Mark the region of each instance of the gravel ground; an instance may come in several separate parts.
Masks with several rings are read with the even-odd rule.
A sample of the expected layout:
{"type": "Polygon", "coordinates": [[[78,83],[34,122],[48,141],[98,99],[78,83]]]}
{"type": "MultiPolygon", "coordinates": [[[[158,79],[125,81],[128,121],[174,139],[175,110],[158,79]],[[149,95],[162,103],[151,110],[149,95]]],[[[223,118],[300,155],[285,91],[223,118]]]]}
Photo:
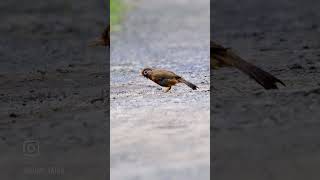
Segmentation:
{"type": "Polygon", "coordinates": [[[106,58],[108,55],[104,49],[91,49],[87,47],[89,41],[99,35],[105,24],[106,6],[102,1],[66,0],[51,0],[47,1],[37,0],[31,1],[12,0],[0,2],[0,17],[1,21],[0,28],[0,108],[0,169],[1,179],[9,180],[24,179],[78,179],[101,179],[106,176],[108,170],[106,161],[107,157],[108,128],[106,124],[108,115],[107,106],[108,89],[107,64],[106,58]]]}
{"type": "Polygon", "coordinates": [[[320,45],[319,2],[309,0],[303,1],[273,0],[269,1],[255,0],[238,1],[234,0],[225,0],[223,1],[215,1],[211,10],[212,36],[217,41],[237,51],[241,56],[274,74],[285,82],[287,86],[277,90],[265,91],[261,87],[241,73],[233,69],[224,69],[213,71],[211,81],[216,89],[212,93],[211,100],[211,124],[212,128],[211,139],[213,150],[211,166],[213,171],[212,176],[217,180],[237,179],[242,180],[255,179],[264,180],[277,179],[282,180],[319,179],[320,153],[320,110],[320,45]]]}
{"type": "Polygon", "coordinates": [[[209,0],[194,1],[190,0],[145,0],[137,2],[134,9],[127,14],[121,32],[112,34],[111,57],[111,160],[111,179],[168,180],[168,179],[183,180],[209,179],[210,135],[209,120],[210,110],[210,78],[209,61],[210,13],[209,0]],[[173,71],[200,87],[195,91],[184,85],[174,86],[170,93],[164,93],[158,85],[140,75],[141,70],[146,67],[161,68],[173,71]]]}
{"type": "MultiPolygon", "coordinates": [[[[107,149],[104,145],[107,140],[105,120],[108,115],[106,104],[108,95],[106,70],[107,66],[105,49],[88,49],[85,44],[102,30],[105,22],[102,2],[71,0],[30,1],[12,0],[0,2],[0,47],[0,129],[0,170],[2,179],[85,179],[102,177],[106,171],[105,162],[107,149]],[[24,141],[31,139],[40,143],[40,156],[29,158],[23,148],[24,141]],[[63,176],[53,176],[45,170],[53,167],[64,170],[63,176]],[[30,168],[37,168],[38,172],[30,172],[30,168]]],[[[320,45],[319,2],[309,0],[277,1],[247,0],[243,1],[225,0],[215,1],[211,11],[212,35],[217,41],[236,50],[243,57],[276,75],[288,85],[277,90],[266,91],[235,69],[222,69],[212,72],[211,82],[215,88],[211,93],[211,114],[212,176],[216,179],[282,179],[319,179],[318,168],[320,164],[319,142],[320,96],[320,45]]],[[[209,52],[209,0],[192,1],[188,0],[143,0],[127,15],[121,32],[112,35],[111,62],[111,179],[166,179],[209,179],[209,105],[210,101],[209,52]],[[172,70],[200,87],[196,92],[183,85],[175,86],[170,93],[165,93],[155,84],[139,75],[141,69],[148,66],[172,70]]]]}

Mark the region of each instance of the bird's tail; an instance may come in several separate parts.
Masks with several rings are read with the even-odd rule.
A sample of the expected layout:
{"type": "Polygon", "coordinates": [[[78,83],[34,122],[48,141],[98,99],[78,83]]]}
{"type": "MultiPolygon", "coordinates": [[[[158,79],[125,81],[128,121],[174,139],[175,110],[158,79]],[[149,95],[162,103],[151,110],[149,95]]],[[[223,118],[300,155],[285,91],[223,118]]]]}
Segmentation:
{"type": "Polygon", "coordinates": [[[258,83],[266,89],[276,89],[278,88],[276,83],[280,83],[285,86],[285,84],[280,80],[275,77],[269,73],[250,63],[244,60],[229,49],[221,46],[211,41],[210,42],[210,55],[213,60],[217,59],[219,63],[225,65],[229,66],[233,66],[237,68],[252,78],[258,83]]]}
{"type": "Polygon", "coordinates": [[[279,83],[285,86],[285,84],[280,80],[269,73],[254,65],[248,62],[237,56],[234,56],[232,64],[237,68],[252,78],[258,83],[266,89],[278,89],[276,83],[279,83]]]}
{"type": "Polygon", "coordinates": [[[182,83],[183,83],[190,87],[191,89],[196,90],[198,87],[190,82],[185,80],[186,79],[181,78],[179,81],[182,83]]]}

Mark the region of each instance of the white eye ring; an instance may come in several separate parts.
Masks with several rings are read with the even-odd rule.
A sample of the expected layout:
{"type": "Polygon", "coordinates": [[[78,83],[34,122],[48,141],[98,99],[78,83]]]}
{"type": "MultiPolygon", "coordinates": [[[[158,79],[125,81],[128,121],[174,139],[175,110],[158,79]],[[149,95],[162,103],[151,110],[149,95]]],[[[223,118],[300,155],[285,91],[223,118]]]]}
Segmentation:
{"type": "Polygon", "coordinates": [[[148,73],[146,70],[142,73],[145,75],[149,74],[148,73]]]}

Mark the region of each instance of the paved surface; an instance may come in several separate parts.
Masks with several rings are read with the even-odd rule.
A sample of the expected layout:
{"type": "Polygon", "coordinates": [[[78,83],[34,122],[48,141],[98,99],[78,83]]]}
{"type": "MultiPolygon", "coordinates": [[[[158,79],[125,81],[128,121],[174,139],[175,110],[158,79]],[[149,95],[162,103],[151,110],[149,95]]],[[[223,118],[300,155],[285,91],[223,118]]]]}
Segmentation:
{"type": "Polygon", "coordinates": [[[102,1],[56,0],[43,1],[39,0],[31,1],[12,0],[0,2],[0,60],[0,154],[0,169],[1,179],[11,180],[42,179],[100,179],[106,176],[107,170],[106,163],[108,147],[106,148],[108,129],[106,120],[108,116],[107,108],[108,86],[106,53],[104,49],[87,48],[88,42],[99,34],[105,25],[105,5],[102,1]],[[33,147],[39,146],[39,150],[33,147]]]}
{"type": "Polygon", "coordinates": [[[209,139],[210,135],[209,124],[210,82],[209,59],[209,28],[210,24],[209,13],[209,0],[194,1],[190,0],[145,0],[137,2],[137,6],[127,15],[121,32],[112,34],[111,63],[111,179],[126,180],[138,179],[143,180],[184,180],[209,179],[209,139]],[[171,70],[182,76],[186,79],[199,86],[199,90],[194,91],[184,85],[175,86],[170,93],[164,93],[159,86],[141,76],[140,71],[145,67],[153,67],[171,70]]]}
{"type": "Polygon", "coordinates": [[[213,150],[212,174],[215,180],[228,180],[232,179],[245,180],[251,179],[268,180],[282,180],[319,179],[320,153],[320,146],[319,142],[320,134],[320,77],[320,29],[318,7],[320,7],[319,2],[309,0],[305,1],[292,0],[250,1],[223,0],[225,1],[215,1],[212,8],[213,38],[226,46],[231,47],[245,58],[274,74],[285,82],[288,87],[282,87],[278,90],[266,91],[236,70],[228,69],[223,69],[213,72],[212,82],[216,89],[213,93],[211,105],[212,111],[212,130],[211,139],[213,150]]]}

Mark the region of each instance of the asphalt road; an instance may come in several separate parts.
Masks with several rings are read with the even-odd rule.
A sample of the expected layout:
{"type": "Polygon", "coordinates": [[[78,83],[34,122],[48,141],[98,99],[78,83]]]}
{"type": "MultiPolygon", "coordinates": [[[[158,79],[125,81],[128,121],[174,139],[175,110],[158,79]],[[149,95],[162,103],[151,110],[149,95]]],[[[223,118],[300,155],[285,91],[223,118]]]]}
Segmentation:
{"type": "Polygon", "coordinates": [[[0,169],[1,179],[9,180],[14,179],[79,179],[97,179],[105,177],[108,171],[107,165],[108,121],[108,77],[107,54],[104,48],[87,48],[88,42],[100,34],[106,23],[106,5],[103,1],[55,0],[43,1],[39,0],[31,1],[12,0],[0,2],[0,17],[1,21],[0,30],[0,148],[1,155],[0,160],[0,169]]]}
{"type": "Polygon", "coordinates": [[[286,83],[286,87],[282,87],[278,90],[265,91],[261,87],[237,70],[231,69],[222,69],[212,72],[211,82],[216,89],[212,91],[211,102],[211,142],[213,152],[211,165],[212,169],[212,175],[215,180],[244,179],[277,180],[319,179],[320,153],[320,110],[320,45],[319,2],[309,0],[305,1],[288,1],[284,0],[258,1],[244,0],[246,1],[226,0],[224,1],[214,1],[211,11],[212,38],[227,47],[231,47],[241,56],[275,75],[286,83]]]}
{"type": "Polygon", "coordinates": [[[111,159],[111,179],[131,180],[135,179],[144,180],[181,180],[209,179],[210,135],[209,123],[210,101],[209,39],[210,35],[209,0],[194,1],[190,0],[146,0],[142,1],[128,1],[134,3],[134,7],[125,17],[121,32],[111,34],[111,40],[111,159]],[[168,93],[164,93],[160,86],[141,76],[141,70],[146,67],[162,68],[173,71],[200,87],[194,91],[182,84],[176,86],[168,93]]]}

